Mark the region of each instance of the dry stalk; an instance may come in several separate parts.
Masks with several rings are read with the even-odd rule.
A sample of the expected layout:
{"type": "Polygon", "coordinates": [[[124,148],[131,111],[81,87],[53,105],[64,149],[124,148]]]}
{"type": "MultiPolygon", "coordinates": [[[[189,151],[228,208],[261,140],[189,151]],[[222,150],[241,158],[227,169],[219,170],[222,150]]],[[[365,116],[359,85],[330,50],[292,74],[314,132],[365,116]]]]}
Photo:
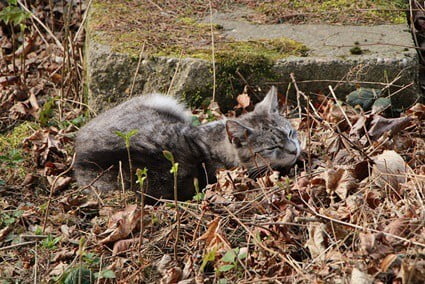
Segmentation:
{"type": "Polygon", "coordinates": [[[351,130],[353,127],[353,126],[346,113],[342,107],[338,102],[338,100],[333,89],[331,85],[328,86],[328,87],[335,101],[335,103],[341,111],[344,117],[348,124],[349,124],[351,130]]]}
{"type": "Polygon", "coordinates": [[[178,60],[176,68],[170,83],[169,87],[167,91],[167,96],[170,95],[171,90],[174,84],[174,82],[179,70],[180,70],[180,66],[183,55],[183,49],[180,53],[179,60],[178,60]]]}
{"type": "Polygon", "coordinates": [[[212,11],[212,5],[210,0],[209,1],[210,18],[210,22],[211,40],[211,51],[212,57],[213,75],[213,90],[212,101],[215,102],[216,90],[216,73],[215,54],[215,50],[214,33],[212,20],[213,16],[212,11]]]}
{"type": "Polygon", "coordinates": [[[136,80],[136,78],[138,74],[140,66],[142,60],[145,47],[145,43],[143,43],[143,45],[139,55],[139,57],[136,68],[133,78],[132,84],[130,90],[130,97],[131,97],[133,93],[134,87],[136,80]]]}
{"type": "Polygon", "coordinates": [[[290,74],[291,79],[296,91],[297,99],[297,105],[299,112],[299,118],[302,119],[302,109],[300,103],[300,96],[302,96],[306,99],[307,103],[307,134],[308,132],[307,139],[307,146],[308,164],[307,171],[309,176],[311,173],[312,166],[311,145],[311,139],[310,118],[311,120],[310,105],[315,111],[315,109],[310,100],[310,97],[305,95],[305,93],[300,90],[297,84],[294,73],[290,74]]]}
{"type": "Polygon", "coordinates": [[[45,29],[48,34],[52,37],[55,42],[56,45],[62,50],[64,50],[64,48],[61,43],[53,33],[39,18],[21,2],[21,0],[19,0],[17,1],[23,10],[30,14],[31,18],[32,18],[45,29]]]}

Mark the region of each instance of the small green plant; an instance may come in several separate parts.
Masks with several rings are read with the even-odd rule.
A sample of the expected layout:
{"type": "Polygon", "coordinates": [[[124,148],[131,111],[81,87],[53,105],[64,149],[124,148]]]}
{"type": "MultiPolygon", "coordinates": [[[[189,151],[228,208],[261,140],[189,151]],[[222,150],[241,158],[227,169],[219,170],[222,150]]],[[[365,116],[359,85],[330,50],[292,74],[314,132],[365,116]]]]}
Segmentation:
{"type": "Polygon", "coordinates": [[[20,150],[16,149],[11,149],[7,154],[1,155],[0,156],[0,163],[8,168],[14,168],[18,167],[18,164],[24,161],[20,150]]]}
{"type": "Polygon", "coordinates": [[[134,129],[128,132],[124,132],[116,131],[115,134],[124,139],[125,144],[127,151],[129,167],[130,185],[130,189],[133,190],[134,190],[133,180],[132,175],[133,177],[133,171],[131,158],[130,147],[130,141],[132,137],[138,133],[138,129],[134,129]]]}
{"type": "Polygon", "coordinates": [[[104,270],[99,271],[101,272],[97,272],[94,274],[95,278],[100,279],[115,279],[115,274],[112,270],[108,269],[104,270]]]}
{"type": "Polygon", "coordinates": [[[221,260],[224,264],[218,267],[218,272],[225,272],[236,269],[239,269],[240,267],[238,260],[242,260],[246,258],[248,254],[244,253],[241,253],[240,248],[236,248],[228,251],[226,253],[221,259],[221,260]]]}
{"type": "Polygon", "coordinates": [[[41,243],[42,247],[49,250],[53,250],[56,249],[56,246],[61,239],[61,237],[54,237],[50,235],[48,235],[47,238],[43,239],[41,243]]]}
{"type": "Polygon", "coordinates": [[[21,210],[16,210],[10,214],[4,213],[0,213],[0,227],[11,225],[15,223],[17,219],[21,217],[22,216],[24,212],[21,210]]]}
{"type": "Polygon", "coordinates": [[[201,192],[199,189],[199,180],[196,178],[194,178],[194,186],[196,194],[193,196],[193,200],[197,202],[199,202],[203,200],[205,196],[205,193],[201,192]]]}
{"type": "Polygon", "coordinates": [[[137,169],[136,172],[137,179],[136,183],[138,183],[142,191],[145,182],[147,178],[147,168],[143,168],[145,169],[137,169]]]}
{"type": "Polygon", "coordinates": [[[0,19],[4,22],[9,25],[16,25],[20,27],[21,32],[25,30],[26,28],[25,22],[30,16],[31,15],[20,8],[19,7],[17,0],[7,0],[8,6],[4,8],[4,9],[0,11],[0,19]]]}
{"type": "Polygon", "coordinates": [[[180,229],[180,213],[178,205],[178,193],[177,189],[178,173],[178,168],[179,164],[175,161],[173,154],[169,151],[165,150],[163,152],[164,157],[171,162],[172,166],[170,171],[173,175],[174,191],[174,201],[176,213],[177,228],[176,229],[176,240],[174,246],[174,257],[176,261],[177,259],[177,246],[179,237],[180,229]]]}
{"type": "Polygon", "coordinates": [[[203,272],[205,268],[208,263],[214,261],[216,258],[217,248],[213,248],[213,249],[207,252],[203,257],[202,262],[200,268],[200,272],[203,272]]]}
{"type": "Polygon", "coordinates": [[[85,252],[83,252],[83,261],[88,264],[91,265],[96,265],[100,263],[100,259],[97,254],[93,253],[85,252]]]}

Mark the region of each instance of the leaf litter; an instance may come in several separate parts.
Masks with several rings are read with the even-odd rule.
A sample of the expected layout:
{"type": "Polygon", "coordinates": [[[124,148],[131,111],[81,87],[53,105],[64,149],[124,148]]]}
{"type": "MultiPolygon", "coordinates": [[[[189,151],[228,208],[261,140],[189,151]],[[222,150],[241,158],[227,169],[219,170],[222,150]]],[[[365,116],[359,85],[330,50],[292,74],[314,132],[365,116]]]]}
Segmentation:
{"type": "MultiPolygon", "coordinates": [[[[64,63],[80,62],[81,58],[68,58],[57,44],[46,44],[43,40],[55,41],[48,35],[31,34],[28,29],[18,45],[13,44],[8,26],[2,26],[2,48],[6,53],[5,60],[0,63],[1,133],[13,132],[24,120],[40,122],[40,126],[17,142],[21,158],[1,152],[0,217],[0,276],[7,280],[71,283],[81,277],[93,284],[95,278],[102,283],[113,280],[122,283],[159,282],[163,283],[244,282],[293,282],[410,283],[423,283],[425,279],[425,228],[424,224],[425,166],[425,104],[415,104],[398,118],[387,117],[378,109],[368,115],[348,105],[338,106],[332,99],[322,95],[314,102],[315,113],[302,108],[302,116],[291,120],[299,132],[304,151],[302,159],[292,171],[284,175],[269,171],[262,177],[253,178],[243,169],[223,170],[217,173],[217,183],[210,185],[195,200],[180,203],[180,233],[176,234],[176,211],[173,204],[168,202],[154,206],[145,206],[142,211],[133,193],[117,191],[96,197],[85,194],[73,182],[71,169],[73,136],[84,121],[82,104],[71,103],[79,100],[79,91],[72,83],[81,80],[80,73],[64,69],[64,63]],[[177,258],[173,256],[175,243],[177,258]]],[[[48,1],[39,1],[45,8],[37,11],[37,17],[55,27],[55,35],[62,40],[65,35],[58,20],[63,16],[63,8],[55,8],[56,21],[50,22],[48,1]]],[[[222,114],[216,104],[212,104],[205,110],[193,110],[200,123],[220,118],[222,114]]],[[[237,97],[231,117],[252,107],[249,91],[245,91],[237,97]]],[[[71,26],[76,33],[85,8],[74,0],[71,26]]]]}

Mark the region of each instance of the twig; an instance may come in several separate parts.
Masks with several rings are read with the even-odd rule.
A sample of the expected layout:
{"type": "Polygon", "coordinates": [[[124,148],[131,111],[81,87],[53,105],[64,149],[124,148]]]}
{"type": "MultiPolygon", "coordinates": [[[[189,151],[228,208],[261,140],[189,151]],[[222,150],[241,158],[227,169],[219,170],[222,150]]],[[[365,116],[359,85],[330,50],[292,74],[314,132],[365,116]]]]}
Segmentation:
{"type": "Polygon", "coordinates": [[[140,52],[138,61],[135,73],[134,74],[132,84],[130,90],[130,97],[132,96],[136,79],[137,76],[139,71],[140,65],[142,60],[145,47],[145,43],[143,43],[142,50],[140,52]]]}
{"type": "Polygon", "coordinates": [[[338,102],[338,100],[333,89],[331,85],[328,86],[328,87],[335,101],[335,103],[341,111],[344,117],[348,124],[349,124],[351,130],[353,127],[353,126],[346,113],[342,107],[338,102]]]}
{"type": "Polygon", "coordinates": [[[216,90],[216,73],[215,54],[215,50],[214,33],[212,21],[213,16],[212,11],[212,6],[211,1],[209,1],[210,17],[210,21],[211,39],[211,48],[212,56],[213,74],[213,92],[212,101],[215,102],[216,90]]]}
{"type": "Polygon", "coordinates": [[[19,0],[17,0],[18,4],[28,13],[30,14],[32,18],[38,22],[46,31],[54,40],[57,46],[63,51],[64,49],[63,45],[61,43],[48,27],[45,25],[43,23],[40,19],[33,14],[31,10],[30,10],[19,0]]]}
{"type": "Polygon", "coordinates": [[[183,50],[182,50],[179,57],[179,60],[178,60],[176,68],[170,83],[169,87],[167,91],[167,96],[169,96],[176,77],[180,68],[180,66],[183,54],[183,50]]]}
{"type": "Polygon", "coordinates": [[[29,242],[24,242],[11,245],[3,247],[0,248],[0,251],[2,251],[18,247],[32,244],[36,243],[38,241],[27,241],[29,242]]]}

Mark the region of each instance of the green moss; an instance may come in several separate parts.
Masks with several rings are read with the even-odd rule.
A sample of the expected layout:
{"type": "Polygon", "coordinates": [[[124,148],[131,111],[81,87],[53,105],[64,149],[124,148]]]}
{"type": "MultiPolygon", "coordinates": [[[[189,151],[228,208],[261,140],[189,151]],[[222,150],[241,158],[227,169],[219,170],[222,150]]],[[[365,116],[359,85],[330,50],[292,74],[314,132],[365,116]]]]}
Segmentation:
{"type": "Polygon", "coordinates": [[[17,126],[10,132],[4,135],[0,135],[0,181],[6,181],[14,178],[23,179],[26,173],[28,172],[26,166],[26,161],[29,161],[31,155],[27,152],[22,150],[23,144],[23,140],[28,137],[36,130],[41,127],[36,123],[27,121],[17,126]]]}
{"type": "Polygon", "coordinates": [[[321,22],[332,23],[355,24],[376,24],[393,23],[397,24],[406,22],[406,18],[403,9],[409,8],[404,0],[389,1],[385,0],[363,0],[359,1],[343,0],[325,0],[321,1],[311,0],[294,0],[294,1],[280,0],[276,1],[270,1],[258,2],[253,4],[259,13],[266,15],[266,22],[292,22],[296,23],[305,22],[321,22]],[[296,15],[289,18],[288,15],[296,15]]]}
{"type": "Polygon", "coordinates": [[[31,135],[34,131],[35,130],[39,129],[41,127],[36,123],[27,121],[15,127],[11,132],[4,135],[0,135],[0,151],[1,153],[9,151],[13,149],[15,149],[22,148],[22,144],[24,139],[31,135]]]}

